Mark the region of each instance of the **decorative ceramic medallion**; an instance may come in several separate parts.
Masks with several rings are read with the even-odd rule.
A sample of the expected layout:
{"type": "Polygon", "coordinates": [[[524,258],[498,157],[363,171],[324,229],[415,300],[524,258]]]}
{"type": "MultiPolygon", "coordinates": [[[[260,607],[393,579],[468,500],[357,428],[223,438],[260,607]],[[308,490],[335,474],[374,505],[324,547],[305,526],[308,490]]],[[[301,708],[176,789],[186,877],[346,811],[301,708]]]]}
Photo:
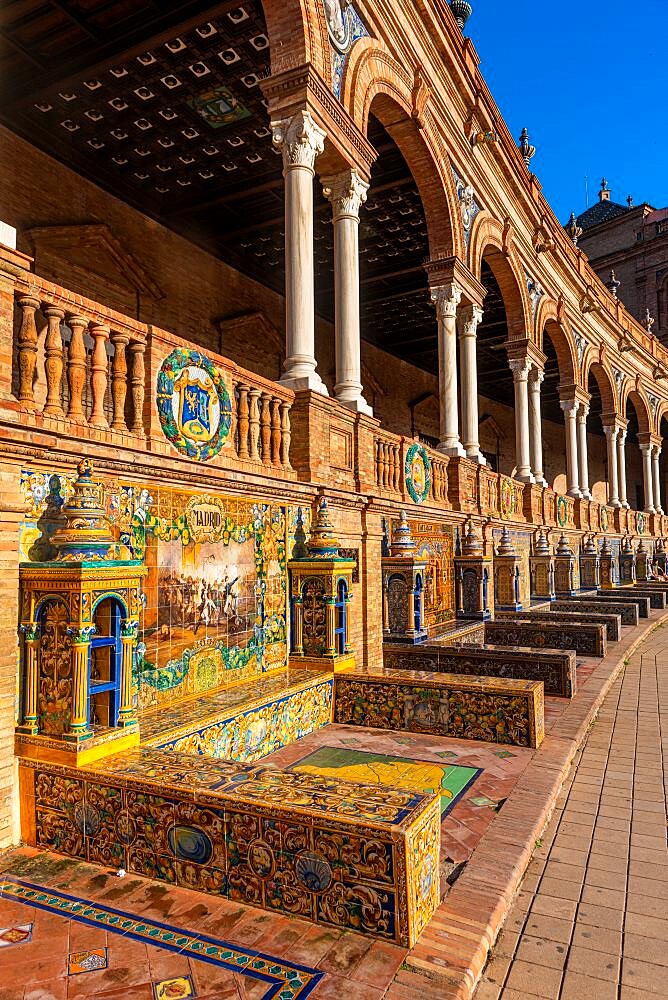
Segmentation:
{"type": "Polygon", "coordinates": [[[645,532],[646,523],[645,516],[643,512],[637,512],[637,530],[640,535],[644,534],[645,532]]]}
{"type": "Polygon", "coordinates": [[[428,454],[423,446],[418,444],[412,444],[407,450],[405,462],[405,478],[407,491],[414,502],[421,505],[427,497],[431,487],[431,466],[428,454]]]}
{"type": "Polygon", "coordinates": [[[327,889],[332,879],[332,869],[326,859],[320,854],[309,851],[302,851],[295,860],[295,873],[298,880],[308,891],[319,893],[327,889]]]}
{"type": "Polygon", "coordinates": [[[214,850],[213,845],[208,835],[202,830],[197,827],[176,824],[169,829],[167,838],[170,848],[175,856],[181,860],[205,865],[211,858],[214,850]]]}
{"type": "Polygon", "coordinates": [[[565,527],[567,520],[567,504],[565,499],[562,495],[557,498],[556,510],[557,508],[557,522],[560,527],[565,527]]]}
{"type": "Polygon", "coordinates": [[[231,403],[222,372],[204,354],[187,349],[177,348],[164,360],[157,378],[157,406],[161,424],[164,434],[181,453],[201,461],[207,461],[218,453],[227,439],[231,425],[231,403]]]}
{"type": "Polygon", "coordinates": [[[607,533],[609,526],[609,513],[606,507],[601,507],[600,512],[600,526],[602,531],[607,533]]]}
{"type": "Polygon", "coordinates": [[[506,477],[501,477],[501,515],[506,518],[511,517],[514,512],[514,505],[515,495],[512,481],[506,477]]]}

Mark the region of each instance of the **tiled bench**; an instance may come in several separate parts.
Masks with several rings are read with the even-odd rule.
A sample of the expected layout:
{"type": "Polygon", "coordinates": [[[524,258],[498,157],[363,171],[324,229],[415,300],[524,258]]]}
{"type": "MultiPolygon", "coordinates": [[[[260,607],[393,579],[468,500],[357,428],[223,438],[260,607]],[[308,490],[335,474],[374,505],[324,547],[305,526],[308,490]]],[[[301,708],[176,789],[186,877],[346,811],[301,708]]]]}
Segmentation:
{"type": "Polygon", "coordinates": [[[511,611],[495,612],[495,620],[506,620],[519,619],[549,623],[563,623],[573,627],[583,624],[599,624],[604,626],[606,630],[606,636],[609,641],[619,641],[621,637],[621,617],[617,614],[600,614],[579,612],[568,612],[556,610],[530,610],[519,613],[511,611]]]}
{"type": "Polygon", "coordinates": [[[411,948],[439,903],[440,796],[331,779],[259,765],[251,766],[197,758],[179,759],[172,755],[142,749],[78,769],[22,759],[20,765],[22,836],[28,844],[242,903],[313,921],[319,925],[352,931],[411,948]]]}
{"type": "Polygon", "coordinates": [[[600,657],[606,656],[607,639],[604,626],[597,624],[568,625],[564,623],[546,624],[538,621],[533,622],[526,618],[519,612],[512,621],[502,620],[485,623],[485,642],[508,646],[512,646],[575,650],[576,654],[600,657]]]}
{"type": "Polygon", "coordinates": [[[639,622],[639,609],[637,603],[629,602],[598,601],[594,596],[588,600],[583,597],[558,599],[551,606],[557,611],[573,612],[596,615],[604,612],[619,615],[623,626],[637,626],[639,622]]]}
{"type": "Polygon", "coordinates": [[[526,680],[543,681],[545,694],[571,698],[576,693],[576,659],[573,651],[522,649],[483,644],[476,646],[465,645],[460,647],[429,644],[414,646],[385,648],[383,655],[384,667],[388,669],[435,671],[468,676],[487,677],[499,677],[526,680]]]}
{"type": "Polygon", "coordinates": [[[633,587],[631,591],[633,597],[645,597],[649,599],[650,603],[650,608],[654,609],[665,610],[667,605],[666,596],[666,591],[659,588],[649,588],[644,585],[642,586],[633,587]]]}
{"type": "Polygon", "coordinates": [[[455,674],[384,669],[371,672],[353,671],[336,674],[334,680],[334,723],[484,741],[503,744],[533,747],[539,746],[544,736],[544,687],[542,681],[518,680],[484,677],[466,677],[455,674]]]}
{"type": "Polygon", "coordinates": [[[599,609],[604,610],[600,605],[614,603],[635,604],[638,608],[639,618],[649,618],[650,599],[636,594],[630,589],[625,588],[606,591],[599,591],[594,594],[582,595],[577,595],[569,599],[575,601],[582,600],[589,602],[600,602],[599,609]]]}
{"type": "Polygon", "coordinates": [[[284,671],[224,690],[203,695],[174,707],[140,716],[141,743],[158,749],[217,757],[227,760],[245,762],[257,760],[331,722],[332,674],[302,668],[284,671]]]}

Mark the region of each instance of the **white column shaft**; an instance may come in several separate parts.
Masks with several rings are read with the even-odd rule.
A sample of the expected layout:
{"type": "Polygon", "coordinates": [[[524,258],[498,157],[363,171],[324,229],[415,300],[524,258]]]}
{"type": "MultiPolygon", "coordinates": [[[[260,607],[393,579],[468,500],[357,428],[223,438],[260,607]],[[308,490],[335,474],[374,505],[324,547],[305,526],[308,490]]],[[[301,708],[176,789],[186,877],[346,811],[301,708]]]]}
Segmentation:
{"type": "Polygon", "coordinates": [[[626,433],[624,430],[620,430],[617,435],[617,461],[618,489],[620,506],[624,508],[629,508],[627,497],[626,460],[625,455],[626,433]]]}
{"type": "Polygon", "coordinates": [[[459,324],[460,366],[462,410],[462,441],[467,457],[482,464],[486,464],[480,452],[478,433],[479,420],[478,415],[477,354],[477,328],[482,318],[482,310],[475,305],[462,308],[458,316],[459,324]]]}
{"type": "Polygon", "coordinates": [[[373,413],[362,395],[361,370],[359,283],[359,210],[366,197],[368,185],[352,170],[323,181],[324,194],[332,202],[334,231],[334,270],[335,292],[336,398],[344,405],[358,412],[373,413]]]}
{"type": "Polygon", "coordinates": [[[295,389],[308,388],[327,395],[327,390],[316,370],[315,344],[314,273],[313,246],[313,182],[315,157],[323,151],[325,134],[315,123],[308,112],[300,112],[291,119],[272,123],[274,144],[283,151],[285,190],[285,283],[286,307],[286,353],[285,370],[280,382],[295,389]]]}
{"type": "Polygon", "coordinates": [[[651,446],[647,444],[642,444],[640,447],[642,457],[644,495],[644,510],[648,513],[654,513],[652,472],[652,467],[651,446]]]}
{"type": "Polygon", "coordinates": [[[432,288],[432,300],[436,303],[438,321],[439,391],[440,413],[440,439],[438,450],[450,455],[457,456],[465,455],[459,436],[457,372],[456,312],[461,296],[461,290],[454,284],[432,288]]]}
{"type": "Polygon", "coordinates": [[[653,501],[656,512],[662,514],[663,510],[661,500],[661,486],[659,462],[661,453],[661,448],[655,445],[652,450],[653,486],[653,501]]]}
{"type": "Polygon", "coordinates": [[[588,453],[587,430],[587,419],[589,411],[588,407],[581,405],[578,411],[577,419],[578,441],[578,454],[579,486],[581,494],[585,499],[591,499],[588,478],[588,453]]]}
{"type": "Polygon", "coordinates": [[[604,432],[606,436],[607,442],[608,476],[608,502],[611,506],[616,508],[621,506],[619,499],[618,486],[618,470],[617,459],[618,455],[616,442],[617,436],[617,429],[613,426],[604,426],[604,432]]]}
{"type": "Polygon", "coordinates": [[[513,373],[515,406],[516,454],[516,479],[525,482],[534,482],[531,472],[529,425],[528,382],[529,363],[525,360],[510,360],[510,366],[513,373]]]}
{"type": "Polygon", "coordinates": [[[577,498],[582,497],[579,487],[578,464],[577,416],[578,403],[574,401],[561,401],[561,407],[564,412],[565,426],[567,477],[567,495],[577,498]]]}
{"type": "Polygon", "coordinates": [[[531,470],[536,482],[542,485],[547,485],[544,475],[543,466],[542,431],[541,404],[541,386],[544,376],[544,372],[534,367],[530,372],[528,386],[529,397],[528,401],[529,413],[530,457],[531,470]]]}

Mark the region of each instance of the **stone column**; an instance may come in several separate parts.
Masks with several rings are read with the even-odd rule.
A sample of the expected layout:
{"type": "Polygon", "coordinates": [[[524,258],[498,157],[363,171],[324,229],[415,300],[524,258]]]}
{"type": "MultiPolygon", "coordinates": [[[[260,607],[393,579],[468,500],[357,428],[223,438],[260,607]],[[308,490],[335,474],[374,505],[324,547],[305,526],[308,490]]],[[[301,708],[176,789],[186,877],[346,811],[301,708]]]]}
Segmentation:
{"type": "Polygon", "coordinates": [[[653,499],[653,484],[651,444],[641,444],[640,448],[642,456],[644,494],[644,510],[648,513],[655,513],[655,509],[653,499]]]}
{"type": "Polygon", "coordinates": [[[620,427],[617,434],[617,463],[618,485],[619,502],[621,507],[628,509],[630,505],[627,499],[626,465],[625,458],[626,430],[620,427]]]}
{"type": "Polygon", "coordinates": [[[617,438],[618,428],[613,424],[602,426],[607,440],[608,480],[608,503],[611,507],[618,508],[621,506],[618,490],[617,443],[617,438]]]}
{"type": "Polygon", "coordinates": [[[566,438],[567,486],[567,495],[576,498],[580,498],[582,494],[579,488],[578,465],[577,415],[579,404],[576,400],[561,400],[561,407],[564,413],[566,438]]]}
{"type": "Polygon", "coordinates": [[[584,499],[591,500],[591,494],[588,481],[588,453],[587,430],[587,420],[589,413],[589,406],[581,402],[577,413],[578,449],[579,486],[581,494],[584,499]]]}
{"type": "Polygon", "coordinates": [[[653,496],[655,509],[658,514],[663,514],[663,510],[661,502],[661,487],[659,463],[661,452],[661,446],[655,444],[652,449],[653,486],[653,496]]]}
{"type": "Polygon", "coordinates": [[[531,363],[527,358],[522,359],[511,359],[509,363],[513,375],[515,403],[516,459],[516,478],[521,481],[530,483],[534,481],[531,471],[529,425],[528,388],[528,375],[531,363]]]}
{"type": "Polygon", "coordinates": [[[478,413],[477,357],[476,345],[477,341],[477,326],[482,321],[483,310],[475,304],[461,308],[457,317],[459,334],[462,417],[462,443],[468,458],[485,466],[486,462],[480,452],[478,433],[479,420],[478,413]]]}
{"type": "Polygon", "coordinates": [[[465,452],[461,444],[459,434],[457,376],[456,337],[456,315],[462,292],[454,283],[432,288],[431,297],[436,306],[438,325],[439,389],[440,417],[440,439],[438,450],[453,456],[464,456],[465,452]]]}
{"type": "Polygon", "coordinates": [[[281,383],[294,389],[310,389],[327,395],[327,390],[316,370],[315,349],[314,265],[313,244],[313,183],[315,158],[324,150],[325,132],[315,123],[309,112],[301,111],[291,118],[272,122],[273,144],[282,151],[285,183],[285,286],[286,308],[286,361],[281,383]]]}
{"type": "Polygon", "coordinates": [[[360,207],[366,200],[369,185],[360,176],[356,170],[352,169],[323,180],[324,195],[331,202],[334,232],[335,333],[336,351],[336,375],[335,394],[338,401],[352,410],[372,415],[372,411],[362,395],[360,342],[359,269],[359,219],[360,207]]]}
{"type": "Polygon", "coordinates": [[[542,436],[541,402],[540,398],[541,384],[544,378],[544,370],[532,365],[529,375],[528,387],[529,395],[529,421],[530,457],[531,471],[537,484],[547,486],[543,469],[542,436]]]}

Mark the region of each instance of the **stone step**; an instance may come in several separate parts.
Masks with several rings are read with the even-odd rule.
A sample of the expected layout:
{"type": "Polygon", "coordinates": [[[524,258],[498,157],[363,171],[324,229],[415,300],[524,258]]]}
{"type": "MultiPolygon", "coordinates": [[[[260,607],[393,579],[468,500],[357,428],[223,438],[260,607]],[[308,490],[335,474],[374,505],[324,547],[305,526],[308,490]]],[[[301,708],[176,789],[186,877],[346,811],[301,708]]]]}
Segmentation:
{"type": "Polygon", "coordinates": [[[539,747],[544,737],[544,686],[542,681],[486,677],[466,677],[456,674],[383,669],[366,672],[359,670],[336,674],[334,678],[334,723],[476,740],[528,747],[539,747]]]}
{"type": "Polygon", "coordinates": [[[548,649],[521,649],[489,644],[455,646],[447,645],[422,644],[418,646],[386,647],[383,653],[384,667],[388,669],[417,670],[443,672],[467,676],[492,677],[503,677],[513,679],[543,681],[545,694],[570,698],[576,693],[576,658],[574,652],[548,649]]]}

